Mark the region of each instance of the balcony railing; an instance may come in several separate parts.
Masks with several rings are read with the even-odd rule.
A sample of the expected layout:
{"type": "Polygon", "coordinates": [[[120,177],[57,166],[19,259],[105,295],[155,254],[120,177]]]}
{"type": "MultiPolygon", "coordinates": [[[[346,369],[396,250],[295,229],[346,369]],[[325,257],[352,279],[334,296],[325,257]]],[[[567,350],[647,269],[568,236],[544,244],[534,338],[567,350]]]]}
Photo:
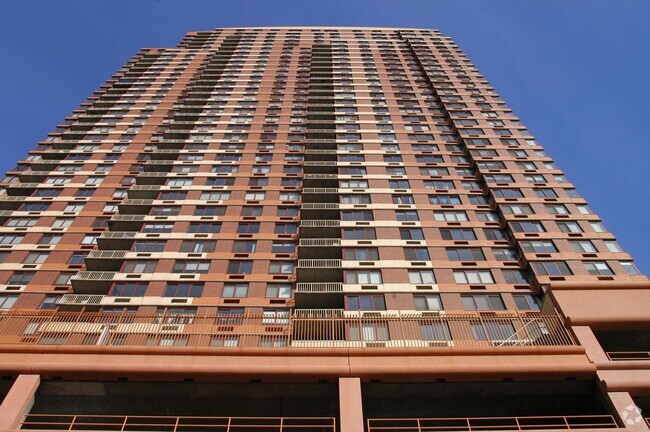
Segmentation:
{"type": "Polygon", "coordinates": [[[610,361],[619,361],[642,360],[650,360],[650,351],[608,351],[606,353],[610,361]]]}
{"type": "Polygon", "coordinates": [[[262,432],[336,432],[336,420],[332,417],[214,417],[192,416],[132,416],[110,415],[74,415],[52,414],[27,414],[21,425],[21,430],[71,430],[140,431],[167,431],[171,432],[192,431],[239,432],[250,432],[258,430],[262,432]]]}
{"type": "Polygon", "coordinates": [[[367,432],[403,432],[470,431],[504,430],[525,431],[542,429],[546,430],[577,429],[617,429],[618,427],[612,415],[577,415],[573,416],[538,416],[516,417],[485,417],[463,418],[401,418],[397,419],[383,418],[367,419],[367,432]]]}
{"type": "Polygon", "coordinates": [[[333,309],[313,309],[263,315],[162,313],[157,314],[96,312],[83,311],[78,312],[10,310],[0,314],[0,344],[59,345],[187,346],[198,347],[287,347],[332,348],[368,347],[385,348],[469,347],[547,346],[564,346],[577,345],[559,316],[539,313],[486,315],[479,313],[448,314],[435,312],[367,311],[345,311],[333,309]]]}

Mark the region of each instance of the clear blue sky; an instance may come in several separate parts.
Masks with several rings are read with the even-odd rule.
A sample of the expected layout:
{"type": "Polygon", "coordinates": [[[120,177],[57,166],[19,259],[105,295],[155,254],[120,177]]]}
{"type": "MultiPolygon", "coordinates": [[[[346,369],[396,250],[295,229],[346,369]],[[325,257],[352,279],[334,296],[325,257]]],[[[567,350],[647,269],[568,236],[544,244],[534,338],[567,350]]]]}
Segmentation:
{"type": "Polygon", "coordinates": [[[637,0],[452,1],[320,0],[284,1],[147,0],[69,1],[2,0],[0,19],[0,144],[2,151],[0,172],[8,169],[141,47],[173,47],[187,31],[229,26],[308,25],[436,27],[454,39],[519,116],[562,169],[645,273],[650,274],[650,194],[647,182],[650,153],[647,130],[650,124],[650,0],[637,0]]]}

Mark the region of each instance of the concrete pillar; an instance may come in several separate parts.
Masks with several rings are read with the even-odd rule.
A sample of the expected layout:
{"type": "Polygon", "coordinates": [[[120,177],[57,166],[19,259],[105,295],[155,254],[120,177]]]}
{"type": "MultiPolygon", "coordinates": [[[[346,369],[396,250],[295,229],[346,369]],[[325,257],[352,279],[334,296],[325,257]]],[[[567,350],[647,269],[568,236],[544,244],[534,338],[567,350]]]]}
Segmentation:
{"type": "Polygon", "coordinates": [[[20,424],[33,405],[35,395],[40,383],[40,375],[19,375],[7,395],[0,407],[0,430],[19,429],[20,424]]]}
{"type": "Polygon", "coordinates": [[[607,393],[611,406],[615,412],[615,416],[620,420],[622,425],[632,432],[650,432],[650,429],[644,419],[644,414],[638,409],[629,393],[625,392],[609,392],[607,393]]]}
{"type": "Polygon", "coordinates": [[[585,349],[587,355],[591,361],[595,363],[600,362],[605,362],[609,361],[607,356],[594,334],[591,328],[587,326],[571,326],[579,342],[585,349]]]}
{"type": "Polygon", "coordinates": [[[362,402],[361,385],[360,378],[343,378],[339,378],[340,432],[364,432],[364,423],[362,402]]]}

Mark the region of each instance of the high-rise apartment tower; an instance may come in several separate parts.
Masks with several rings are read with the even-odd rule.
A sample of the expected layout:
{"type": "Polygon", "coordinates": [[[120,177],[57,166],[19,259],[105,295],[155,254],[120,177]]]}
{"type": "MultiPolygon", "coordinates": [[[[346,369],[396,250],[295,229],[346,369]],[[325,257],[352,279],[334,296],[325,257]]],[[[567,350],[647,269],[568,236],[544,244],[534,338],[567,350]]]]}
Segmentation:
{"type": "Polygon", "coordinates": [[[142,49],[11,170],[2,181],[0,245],[0,429],[269,432],[387,432],[606,429],[650,430],[638,407],[650,412],[650,285],[550,157],[451,39],[434,30],[387,28],[280,28],[231,28],[189,33],[176,48],[142,49]]]}

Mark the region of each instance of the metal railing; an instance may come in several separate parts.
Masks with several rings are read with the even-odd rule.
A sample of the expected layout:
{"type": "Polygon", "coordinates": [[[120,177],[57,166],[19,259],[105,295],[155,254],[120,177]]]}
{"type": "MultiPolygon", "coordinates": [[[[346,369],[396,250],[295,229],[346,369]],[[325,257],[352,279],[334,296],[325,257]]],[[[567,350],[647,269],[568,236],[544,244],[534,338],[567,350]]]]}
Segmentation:
{"type": "Polygon", "coordinates": [[[198,416],[134,416],[112,415],[76,415],[54,414],[27,414],[21,425],[21,429],[26,430],[34,429],[63,430],[73,431],[79,430],[132,431],[166,431],[173,432],[196,431],[225,432],[250,432],[259,430],[261,432],[336,432],[336,419],[332,417],[220,417],[198,416]]]}
{"type": "Polygon", "coordinates": [[[462,418],[376,418],[367,420],[367,432],[414,432],[453,431],[470,431],[503,430],[525,431],[539,429],[565,429],[569,430],[580,429],[618,429],[614,416],[608,415],[574,415],[572,416],[537,416],[515,417],[484,417],[462,418]]]}
{"type": "Polygon", "coordinates": [[[606,353],[609,360],[612,361],[619,361],[642,360],[650,360],[650,351],[607,351],[606,353]]]}
{"type": "Polygon", "coordinates": [[[187,346],[196,347],[301,347],[322,348],[379,347],[394,348],[458,347],[491,347],[497,349],[508,346],[567,346],[577,344],[559,316],[539,313],[486,315],[479,313],[447,314],[443,312],[358,311],[328,310],[294,310],[290,312],[258,315],[176,313],[172,310],[155,314],[136,313],[125,310],[121,312],[90,312],[83,310],[78,312],[9,310],[0,314],[0,344],[59,345],[187,346]]]}

